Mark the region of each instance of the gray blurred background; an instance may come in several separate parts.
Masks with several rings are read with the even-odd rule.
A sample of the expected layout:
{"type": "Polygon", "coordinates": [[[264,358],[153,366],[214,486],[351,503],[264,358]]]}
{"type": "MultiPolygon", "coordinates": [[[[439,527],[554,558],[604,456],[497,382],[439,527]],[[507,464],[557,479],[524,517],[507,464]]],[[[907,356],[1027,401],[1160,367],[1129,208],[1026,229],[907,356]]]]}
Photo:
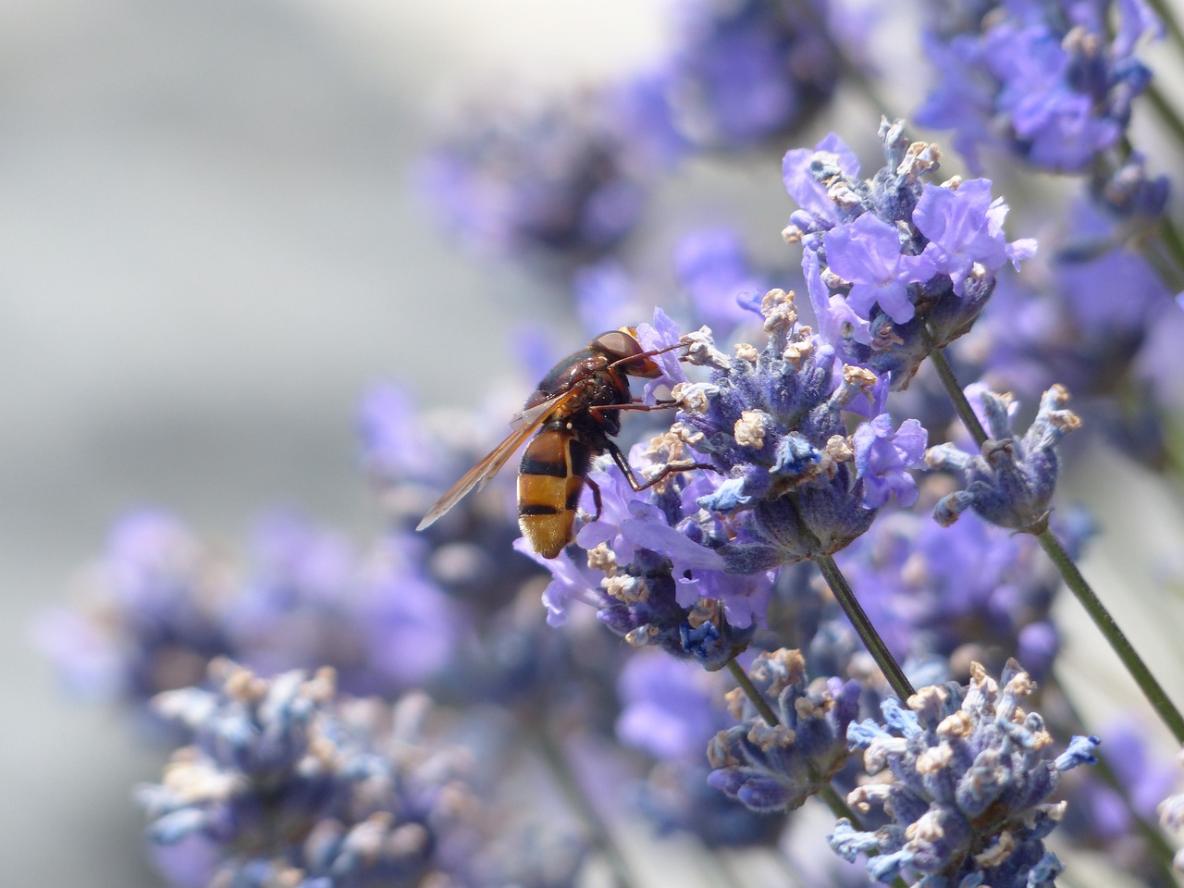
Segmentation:
{"type": "MultiPolygon", "coordinates": [[[[661,0],[124,0],[0,0],[0,460],[0,698],[6,703],[0,759],[0,820],[6,884],[132,886],[157,884],[140,853],[141,820],[129,794],[134,783],[157,776],[162,753],[149,751],[117,710],[67,701],[29,642],[28,624],[41,606],[66,599],[74,570],[99,552],[109,523],[127,508],[158,503],[175,511],[204,535],[233,549],[254,517],[270,505],[290,505],[365,536],[377,523],[354,459],[353,409],[365,385],[384,378],[409,378],[427,402],[474,405],[483,387],[471,378],[510,371],[509,332],[525,318],[552,322],[572,348],[580,335],[567,325],[566,299],[507,265],[472,258],[447,244],[413,192],[410,166],[447,108],[474,91],[534,90],[601,77],[649,56],[659,44],[661,0]]],[[[1119,605],[1128,590],[1158,584],[1164,554],[1178,549],[1180,511],[1174,493],[1096,450],[1082,458],[1079,487],[1106,531],[1086,565],[1104,598],[1119,605]],[[1124,518],[1123,502],[1140,504],[1139,534],[1124,518]]],[[[777,234],[787,212],[774,159],[766,176],[701,176],[700,195],[724,194],[750,214],[757,252],[781,249],[777,234]]],[[[1073,602],[1060,606],[1069,630],[1066,682],[1130,704],[1131,688],[1073,602]]],[[[1154,668],[1179,677],[1179,654],[1155,623],[1180,619],[1180,600],[1155,595],[1156,610],[1124,614],[1154,668]]],[[[688,205],[687,189],[677,180],[658,193],[659,213],[688,205]]],[[[1115,708],[1094,693],[1098,718],[1115,708]]]]}

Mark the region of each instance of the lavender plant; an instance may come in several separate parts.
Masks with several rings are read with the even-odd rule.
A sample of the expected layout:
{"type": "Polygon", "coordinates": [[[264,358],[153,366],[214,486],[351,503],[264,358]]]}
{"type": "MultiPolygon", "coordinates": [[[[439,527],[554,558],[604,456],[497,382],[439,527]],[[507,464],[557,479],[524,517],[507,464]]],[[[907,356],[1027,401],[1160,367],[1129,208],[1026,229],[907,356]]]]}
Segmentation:
{"type": "Polygon", "coordinates": [[[1160,32],[1154,14],[1142,0],[1116,3],[1100,0],[1081,3],[1056,2],[1036,4],[936,0],[928,3],[923,45],[939,76],[916,118],[921,125],[954,130],[953,144],[976,170],[984,148],[1007,151],[1042,169],[1067,172],[1085,171],[1100,155],[1118,145],[1130,121],[1133,101],[1148,87],[1152,73],[1135,55],[1141,41],[1160,32]],[[1117,28],[1111,29],[1111,15],[1117,18],[1117,28]]]}
{"type": "Polygon", "coordinates": [[[1060,773],[1092,760],[1097,738],[1076,736],[1059,756],[1039,714],[1022,709],[1021,700],[1035,690],[1034,683],[1015,661],[1009,662],[998,683],[975,663],[969,684],[925,687],[902,708],[894,698],[883,701],[883,723],[869,720],[852,724],[847,731],[852,748],[864,750],[864,766],[873,777],[887,768],[891,776],[883,782],[868,782],[853,791],[848,799],[858,812],[882,807],[890,822],[873,833],[856,829],[848,820],[839,820],[830,838],[832,849],[849,860],[865,855],[868,874],[882,883],[903,874],[911,883],[926,885],[1052,886],[1063,865],[1042,843],[1064,816],[1065,802],[1050,802],[1060,773]]]}
{"type": "MultiPolygon", "coordinates": [[[[576,312],[592,331],[654,315],[637,333],[664,373],[645,385],[646,433],[627,455],[639,477],[664,479],[639,493],[606,458],[593,464],[573,543],[555,559],[535,557],[518,537],[508,477],[490,484],[420,536],[410,529],[445,487],[483,453],[485,418],[427,417],[395,386],[372,390],[359,413],[363,464],[384,509],[385,533],[371,549],[289,515],[263,523],[242,569],[218,561],[173,518],[150,512],[121,524],[98,571],[89,614],[63,612],[44,622],[40,638],[71,683],[142,705],[146,700],[191,736],[157,783],[140,790],[159,869],[181,886],[572,885],[585,862],[601,855],[621,886],[635,878],[614,837],[620,809],[595,791],[626,773],[632,810],[710,853],[779,852],[789,813],[816,797],[835,814],[829,845],[873,880],[900,886],[1051,886],[1064,867],[1043,842],[1049,835],[1141,863],[1140,875],[1163,882],[1164,839],[1146,821],[1170,783],[1130,733],[1114,733],[1095,774],[1060,775],[1097,758],[1097,738],[1073,735],[1080,720],[1054,669],[1062,638],[1052,607],[1063,576],[1179,741],[1184,720],[1074,565],[1087,522],[1054,506],[1062,437],[1082,423],[1067,407],[1069,385],[1085,394],[1087,419],[1104,425],[1117,403],[1147,407],[1158,443],[1169,436],[1166,399],[1151,405],[1138,385],[1168,375],[1151,346],[1169,322],[1171,262],[1130,242],[1155,225],[1170,248],[1169,186],[1127,136],[1134,102],[1155,90],[1137,49],[1159,26],[1142,2],[928,2],[923,46],[944,75],[919,114],[922,123],[947,130],[976,173],[999,152],[1040,170],[1088,175],[1088,197],[1046,261],[1012,277],[1037,246],[1004,233],[1009,207],[987,178],[937,177],[942,153],[885,119],[878,132],[886,164],[864,179],[854,152],[836,135],[784,155],[782,183],[798,205],[782,235],[799,246],[812,317],[730,226],[684,227],[667,274],[646,278],[644,259],[621,251],[639,225],[658,175],[699,151],[727,161],[786,137],[821,113],[844,82],[858,86],[856,21],[830,0],[681,0],[667,52],[641,75],[507,113],[474,114],[428,158],[426,186],[459,239],[570,271],[576,312]],[[581,821],[588,842],[505,829],[502,792],[525,796],[524,758],[541,764],[581,821]],[[478,774],[449,736],[423,730],[427,700],[412,689],[429,689],[459,734],[497,740],[478,774]],[[964,389],[954,371],[1045,394],[1024,435],[1013,430],[1019,400],[980,383],[964,389]],[[588,741],[631,748],[607,767],[579,754],[588,741]],[[949,400],[933,408],[927,358],[949,400]],[[951,405],[973,439],[944,429],[951,405]]],[[[1159,808],[1167,829],[1184,828],[1184,803],[1171,796],[1159,808]]],[[[837,870],[818,878],[855,884],[837,870]]]]}
{"type": "Polygon", "coordinates": [[[487,823],[465,775],[466,752],[422,740],[426,698],[411,696],[392,708],[376,701],[337,699],[333,671],[325,668],[313,676],[295,670],[266,680],[226,660],[211,665],[214,690],[191,688],[169,692],[155,699],[160,712],[183,723],[194,743],[175,752],[160,784],[142,786],[137,795],[150,821],[148,832],[161,873],[174,885],[293,885],[302,888],[421,884],[425,879],[464,884],[502,884],[497,873],[482,866],[487,823]]]}

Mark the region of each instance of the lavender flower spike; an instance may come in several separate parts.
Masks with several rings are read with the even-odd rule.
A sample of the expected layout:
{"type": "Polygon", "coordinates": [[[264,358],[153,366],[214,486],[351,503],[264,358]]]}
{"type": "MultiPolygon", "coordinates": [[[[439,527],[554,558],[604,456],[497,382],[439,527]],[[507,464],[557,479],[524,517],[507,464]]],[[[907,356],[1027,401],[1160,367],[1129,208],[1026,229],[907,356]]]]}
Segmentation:
{"type": "Polygon", "coordinates": [[[735,359],[716,350],[706,329],[690,334],[689,362],[711,368],[710,382],[677,384],[671,393],[680,405],[679,426],[691,447],[708,458],[720,473],[705,480],[715,488],[696,500],[706,514],[707,543],[718,550],[731,573],[751,574],[838,551],[867,530],[880,506],[893,494],[907,502],[914,492],[906,471],[920,461],[927,434],[917,421],[907,421],[894,433],[887,414],[849,438],[844,413],[877,414],[882,404],[887,385],[868,369],[838,363],[834,350],[798,322],[793,292],[770,290],[760,304],[768,340],[762,349],[745,343],[737,345],[735,359]]]}
{"type": "Polygon", "coordinates": [[[752,810],[766,812],[796,809],[825,786],[848,761],[847,728],[858,714],[861,684],[834,678],[807,684],[805,661],[800,651],[783,649],[758,656],[749,672],[755,686],[773,703],[781,724],[769,726],[739,688],[729,691],[728,701],[732,714],[740,723],[717,733],[708,746],[708,760],[713,769],[707,782],[752,810]]]}
{"type": "Polygon", "coordinates": [[[789,243],[801,242],[803,274],[823,339],[836,350],[841,361],[891,376],[892,388],[903,389],[932,349],[943,347],[967,332],[983,310],[994,289],[997,273],[1009,262],[1016,265],[1035,254],[1036,243],[1029,239],[1008,242],[1003,228],[1008,208],[1001,197],[992,197],[990,180],[952,178],[938,184],[932,181],[941,161],[937,145],[909,141],[903,121],[883,121],[879,131],[887,164],[869,178],[860,178],[860,166],[852,151],[832,133],[811,150],[795,149],[784,155],[783,178],[788,193],[799,205],[783,234],[789,243]]]}
{"type": "Polygon", "coordinates": [[[927,888],[1051,888],[1062,867],[1055,855],[1044,849],[1043,840],[1061,820],[1066,804],[1049,802],[1061,772],[1092,761],[1097,738],[1075,736],[1063,754],[1055,756],[1052,739],[1039,714],[1026,712],[1019,703],[1037,687],[1016,661],[1010,660],[997,684],[978,663],[972,664],[970,685],[949,684],[924,688],[909,699],[907,711],[893,697],[882,702],[883,722],[868,720],[850,725],[847,736],[853,749],[864,749],[864,766],[872,776],[888,769],[890,776],[884,781],[865,783],[849,794],[848,801],[860,813],[881,808],[890,821],[872,833],[857,830],[847,819],[840,819],[829,838],[832,849],[850,862],[865,854],[868,874],[885,884],[898,877],[927,888]]]}
{"type": "Polygon", "coordinates": [[[966,508],[972,508],[987,521],[1002,527],[1039,534],[1047,528],[1051,500],[1060,467],[1055,446],[1064,435],[1080,427],[1080,418],[1065,407],[1070,393],[1062,386],[1056,384],[1043,394],[1036,418],[1022,439],[1012,432],[1010,417],[1016,407],[1010,395],[993,393],[979,383],[966,388],[967,398],[980,404],[989,438],[982,446],[981,455],[974,457],[949,442],[932,448],[925,455],[930,468],[951,470],[964,475],[965,488],[943,497],[935,506],[934,517],[942,526],[952,524],[966,508]]]}
{"type": "Polygon", "coordinates": [[[465,868],[474,855],[471,796],[458,775],[466,760],[459,750],[430,749],[417,743],[428,700],[420,695],[407,697],[392,711],[379,701],[337,700],[333,669],[323,669],[311,676],[297,670],[266,680],[224,659],[210,666],[217,691],[188,688],[157,696],[157,708],[194,732],[194,743],[174,753],[161,784],[142,787],[137,794],[151,821],[147,832],[163,875],[174,885],[291,885],[300,888],[362,888],[379,885],[423,884],[435,880],[470,884],[465,868]]]}

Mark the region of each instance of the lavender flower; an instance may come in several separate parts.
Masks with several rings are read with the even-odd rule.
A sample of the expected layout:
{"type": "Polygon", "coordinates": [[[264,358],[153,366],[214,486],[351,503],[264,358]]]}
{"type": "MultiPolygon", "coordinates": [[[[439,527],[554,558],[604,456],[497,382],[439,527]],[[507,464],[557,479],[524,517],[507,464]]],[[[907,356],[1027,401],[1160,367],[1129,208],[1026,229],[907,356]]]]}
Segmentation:
{"type": "Polygon", "coordinates": [[[1051,738],[1039,714],[1026,712],[1019,704],[1036,686],[1014,660],[1002,672],[1001,687],[975,663],[969,685],[928,686],[909,699],[907,711],[892,697],[882,701],[883,723],[870,720],[851,724],[847,731],[852,749],[864,749],[864,766],[872,776],[888,768],[891,774],[884,782],[866,783],[849,794],[848,802],[859,812],[881,809],[891,820],[875,832],[858,831],[847,819],[840,819],[830,837],[831,848],[849,861],[866,854],[868,875],[885,884],[899,876],[925,885],[992,886],[999,888],[1050,888],[1063,867],[1042,841],[1061,821],[1066,803],[1049,803],[1060,773],[1092,760],[1097,738],[1074,737],[1065,753],[1054,757],[1051,738]]]}
{"type": "Polygon", "coordinates": [[[681,0],[676,8],[677,26],[674,49],[658,80],[662,85],[670,117],[677,129],[693,144],[703,147],[729,149],[742,148],[793,131],[829,98],[839,78],[840,59],[828,29],[829,3],[824,0],[740,0],[728,4],[709,0],[681,0]]]}
{"type": "Polygon", "coordinates": [[[425,164],[424,185],[447,223],[476,244],[506,252],[529,249],[551,257],[580,259],[602,254],[620,242],[638,222],[645,200],[644,161],[629,152],[629,142],[609,96],[590,91],[534,108],[485,110],[467,117],[464,124],[439,144],[425,164]]]}
{"type": "Polygon", "coordinates": [[[697,837],[709,847],[741,847],[773,843],[783,826],[783,820],[754,812],[736,804],[708,785],[708,772],[703,758],[709,740],[730,722],[724,703],[724,684],[696,664],[661,654],[638,653],[627,662],[617,683],[623,706],[617,722],[617,734],[623,743],[649,753],[657,760],[636,790],[638,806],[661,834],[688,833],[697,837]]]}
{"type": "Polygon", "coordinates": [[[1003,149],[1040,169],[1076,173],[1087,169],[1099,155],[1118,144],[1129,123],[1132,101],[1146,89],[1152,74],[1133,54],[1143,38],[1159,34],[1159,23],[1142,0],[1112,3],[1107,0],[1029,4],[1002,2],[951,3],[946,0],[932,0],[930,25],[924,36],[925,48],[938,74],[931,93],[915,117],[922,125],[955,131],[954,145],[977,171],[982,148],[1003,149]],[[1119,22],[1111,37],[1109,23],[1113,14],[1119,22]],[[951,14],[951,6],[966,14],[951,14]]]}
{"type": "Polygon", "coordinates": [[[673,392],[681,407],[674,433],[718,467],[723,479],[697,501],[704,512],[694,533],[703,543],[718,550],[731,572],[750,574],[841,549],[866,530],[875,515],[874,507],[893,495],[914,496],[906,471],[918,461],[926,432],[912,420],[893,433],[888,415],[878,417],[872,430],[847,437],[842,411],[878,410],[884,390],[873,373],[854,367],[838,367],[833,349],[799,325],[792,294],[773,289],[761,302],[768,342],[762,350],[743,343],[737,346],[737,357],[730,358],[716,350],[707,332],[691,334],[689,362],[710,367],[710,382],[679,384],[673,392]]]}
{"type": "Polygon", "coordinates": [[[145,510],[124,517],[112,528],[103,558],[87,574],[79,607],[46,613],[35,628],[37,640],[66,682],[74,689],[102,698],[143,704],[156,693],[200,682],[211,658],[229,653],[233,649],[222,622],[225,603],[233,589],[228,576],[182,523],[167,513],[145,510]]]}
{"type": "Polygon", "coordinates": [[[951,470],[963,476],[965,487],[942,498],[935,507],[934,518],[942,525],[950,525],[968,508],[972,507],[985,520],[1002,527],[1039,534],[1047,527],[1051,498],[1055,488],[1059,467],[1055,446],[1063,436],[1080,426],[1080,418],[1064,407],[1070,395],[1062,386],[1053,386],[1042,397],[1036,418],[1022,439],[1011,431],[1011,417],[1017,405],[1009,395],[999,395],[978,384],[967,388],[967,398],[979,402],[989,438],[982,446],[981,455],[973,457],[950,442],[931,448],[925,456],[930,468],[951,470]]]}
{"type": "Polygon", "coordinates": [[[157,707],[192,730],[195,744],[175,752],[161,784],[142,787],[138,796],[150,820],[148,833],[163,874],[176,885],[234,884],[261,885],[282,882],[305,888],[332,888],[392,884],[416,884],[427,877],[462,877],[476,838],[459,750],[418,745],[425,700],[409,697],[392,713],[378,703],[336,701],[333,670],[322,670],[312,677],[297,671],[266,681],[224,660],[212,667],[217,690],[182,689],[159,697],[157,707]]]}
{"type": "Polygon", "coordinates": [[[1017,265],[1035,252],[1034,240],[1007,241],[1002,228],[1008,209],[1000,197],[992,199],[989,179],[951,179],[939,186],[924,180],[940,165],[937,146],[907,140],[902,120],[890,125],[884,120],[879,131],[888,164],[867,181],[859,178],[859,160],[839,138],[831,133],[814,148],[788,151],[782,164],[785,187],[801,208],[792,215],[784,236],[803,245],[802,269],[823,340],[833,347],[842,361],[891,376],[892,388],[905,388],[930,350],[945,346],[968,331],[985,306],[995,286],[996,274],[1008,262],[1017,265]]]}
{"type": "MultiPolygon", "coordinates": [[[[855,588],[860,589],[863,606],[895,655],[903,662],[917,662],[936,657],[946,666],[940,679],[965,677],[972,661],[984,662],[990,668],[999,668],[1013,656],[1031,664],[1030,672],[1039,680],[1048,674],[1060,646],[1060,634],[1051,613],[1061,577],[1044,556],[1036,540],[995,527],[972,513],[965,515],[951,528],[943,528],[916,512],[899,511],[880,515],[872,529],[841,554],[839,563],[855,588]]],[[[1058,534],[1076,554],[1089,530],[1085,522],[1070,520],[1057,527],[1058,534]]],[[[926,499],[932,503],[938,478],[926,485],[926,499]]],[[[815,650],[810,648],[810,661],[815,662],[815,650]]]]}
{"type": "Polygon", "coordinates": [[[319,665],[333,666],[343,690],[353,694],[392,693],[418,686],[440,674],[454,659],[465,622],[461,614],[438,587],[420,573],[418,541],[393,533],[363,556],[339,534],[318,528],[296,516],[279,513],[261,523],[252,544],[254,564],[242,590],[227,608],[223,622],[242,663],[263,675],[319,665]]]}
{"type": "Polygon", "coordinates": [[[768,812],[795,809],[827,785],[848,761],[847,728],[858,715],[861,687],[856,681],[820,680],[807,685],[805,661],[800,652],[783,649],[757,656],[749,673],[758,690],[772,703],[781,723],[770,727],[738,688],[729,693],[730,712],[739,723],[718,733],[708,747],[708,758],[713,770],[708,783],[755,811],[768,812]]]}
{"type": "Polygon", "coordinates": [[[1150,824],[1156,820],[1156,806],[1179,785],[1179,769],[1175,763],[1158,757],[1147,741],[1149,733],[1137,718],[1129,716],[1118,722],[1113,722],[1099,731],[1106,754],[1106,760],[1119,784],[1117,788],[1092,771],[1078,770],[1066,776],[1061,793],[1070,804],[1059,834],[1078,846],[1102,851],[1122,869],[1153,885],[1163,880],[1157,876],[1153,863],[1155,856],[1135,818],[1140,817],[1150,824]]]}

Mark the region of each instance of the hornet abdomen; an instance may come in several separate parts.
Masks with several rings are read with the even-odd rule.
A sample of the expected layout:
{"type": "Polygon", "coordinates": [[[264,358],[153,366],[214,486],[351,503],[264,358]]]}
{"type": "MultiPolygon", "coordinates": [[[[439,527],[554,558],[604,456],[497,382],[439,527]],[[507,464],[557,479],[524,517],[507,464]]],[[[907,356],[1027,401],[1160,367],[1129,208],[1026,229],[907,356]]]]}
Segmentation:
{"type": "Polygon", "coordinates": [[[585,476],[589,468],[591,456],[589,448],[574,437],[564,421],[553,421],[546,424],[526,447],[521,461],[518,479],[518,507],[520,528],[534,550],[544,558],[555,558],[571,540],[575,516],[585,476]]]}

